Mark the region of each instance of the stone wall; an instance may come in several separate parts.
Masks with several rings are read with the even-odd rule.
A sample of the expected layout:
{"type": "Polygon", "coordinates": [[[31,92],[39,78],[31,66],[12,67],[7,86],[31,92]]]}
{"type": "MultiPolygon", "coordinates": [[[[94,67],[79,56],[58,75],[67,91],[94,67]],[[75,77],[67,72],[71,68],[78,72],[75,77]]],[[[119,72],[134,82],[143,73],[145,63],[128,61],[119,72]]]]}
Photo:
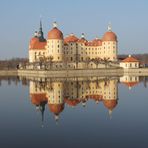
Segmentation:
{"type": "Polygon", "coordinates": [[[129,75],[132,76],[130,75],[137,76],[148,76],[148,68],[136,68],[134,69],[124,69],[124,75],[129,75]]]}
{"type": "Polygon", "coordinates": [[[86,70],[88,69],[69,70],[48,71],[44,71],[40,70],[36,71],[37,70],[18,70],[18,75],[21,76],[26,76],[43,77],[75,77],[92,76],[122,76],[123,74],[123,69],[113,69],[109,68],[111,69],[90,69],[86,70]]]}
{"type": "Polygon", "coordinates": [[[102,68],[103,69],[83,69],[65,70],[54,70],[50,71],[38,70],[0,70],[0,76],[23,76],[40,77],[49,77],[53,78],[60,77],[80,77],[101,76],[121,76],[125,75],[134,76],[148,76],[148,68],[144,68],[130,69],[114,68],[110,68],[106,69],[102,68]]]}

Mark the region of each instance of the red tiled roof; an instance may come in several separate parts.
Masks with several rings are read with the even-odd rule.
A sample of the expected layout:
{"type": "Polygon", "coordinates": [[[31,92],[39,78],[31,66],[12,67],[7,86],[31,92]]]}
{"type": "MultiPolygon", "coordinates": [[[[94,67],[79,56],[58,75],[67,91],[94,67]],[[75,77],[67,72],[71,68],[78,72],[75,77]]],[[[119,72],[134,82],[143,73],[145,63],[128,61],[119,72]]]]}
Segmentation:
{"type": "Polygon", "coordinates": [[[99,39],[95,39],[92,41],[86,42],[85,45],[88,46],[101,46],[102,45],[102,41],[99,39]]]}
{"type": "Polygon", "coordinates": [[[29,49],[32,50],[41,50],[45,49],[45,47],[47,43],[45,40],[44,42],[38,41],[40,40],[36,37],[33,37],[30,42],[30,46],[29,49]]]}
{"type": "Polygon", "coordinates": [[[86,39],[82,38],[77,41],[79,43],[86,43],[88,41],[86,39]]]}
{"type": "Polygon", "coordinates": [[[64,104],[48,104],[49,108],[51,112],[57,115],[61,113],[62,112],[64,108],[64,104]]]}
{"type": "Polygon", "coordinates": [[[91,99],[96,100],[102,101],[103,97],[102,95],[87,95],[86,97],[91,99]]]}
{"type": "Polygon", "coordinates": [[[39,105],[40,105],[41,102],[46,101],[49,99],[46,97],[46,93],[42,93],[36,94],[37,93],[33,93],[31,94],[30,95],[32,104],[39,105]]]}
{"type": "Polygon", "coordinates": [[[64,39],[65,44],[66,43],[72,42],[76,42],[80,39],[76,37],[76,36],[72,34],[70,35],[64,39]]]}
{"type": "Polygon", "coordinates": [[[123,60],[121,61],[124,62],[139,62],[136,58],[132,57],[128,57],[123,60]]]}
{"type": "Polygon", "coordinates": [[[70,99],[66,98],[64,99],[65,103],[66,103],[70,106],[75,106],[81,102],[79,99],[70,99]]]}
{"type": "Polygon", "coordinates": [[[58,28],[54,27],[51,31],[48,32],[48,39],[56,39],[63,40],[63,34],[58,28]]]}
{"type": "Polygon", "coordinates": [[[138,84],[140,82],[123,82],[126,86],[131,87],[132,87],[138,84]]]}
{"type": "Polygon", "coordinates": [[[117,41],[117,37],[115,33],[111,31],[109,31],[105,33],[102,39],[104,41],[117,41]]]}
{"type": "Polygon", "coordinates": [[[113,99],[115,100],[103,100],[103,102],[104,106],[110,110],[112,110],[116,107],[117,103],[117,100],[113,99]]]}

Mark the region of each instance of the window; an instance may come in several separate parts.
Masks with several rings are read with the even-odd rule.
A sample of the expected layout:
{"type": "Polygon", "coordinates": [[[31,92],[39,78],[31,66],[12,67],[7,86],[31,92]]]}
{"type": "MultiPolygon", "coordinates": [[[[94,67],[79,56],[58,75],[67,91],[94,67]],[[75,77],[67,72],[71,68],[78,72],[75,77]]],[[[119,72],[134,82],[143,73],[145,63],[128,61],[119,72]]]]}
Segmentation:
{"type": "Polygon", "coordinates": [[[71,61],[73,61],[73,58],[71,56],[71,61]]]}
{"type": "Polygon", "coordinates": [[[135,63],[135,67],[137,67],[137,63],[135,63]]]}

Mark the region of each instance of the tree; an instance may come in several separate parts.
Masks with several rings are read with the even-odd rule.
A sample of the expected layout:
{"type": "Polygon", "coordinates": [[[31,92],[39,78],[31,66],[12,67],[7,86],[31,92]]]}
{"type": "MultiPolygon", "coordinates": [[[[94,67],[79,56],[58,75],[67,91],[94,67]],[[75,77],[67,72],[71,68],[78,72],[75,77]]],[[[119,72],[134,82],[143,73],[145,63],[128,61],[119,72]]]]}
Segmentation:
{"type": "Polygon", "coordinates": [[[107,57],[109,58],[104,57],[103,60],[102,60],[105,65],[105,67],[106,69],[109,64],[110,60],[109,59],[111,58],[107,57]]]}
{"type": "Polygon", "coordinates": [[[91,60],[96,64],[96,68],[98,68],[98,66],[101,62],[101,58],[97,57],[97,58],[91,60]]]}
{"type": "Polygon", "coordinates": [[[90,57],[86,57],[85,61],[84,61],[86,64],[87,69],[88,67],[88,66],[91,60],[90,61],[90,57]]]}

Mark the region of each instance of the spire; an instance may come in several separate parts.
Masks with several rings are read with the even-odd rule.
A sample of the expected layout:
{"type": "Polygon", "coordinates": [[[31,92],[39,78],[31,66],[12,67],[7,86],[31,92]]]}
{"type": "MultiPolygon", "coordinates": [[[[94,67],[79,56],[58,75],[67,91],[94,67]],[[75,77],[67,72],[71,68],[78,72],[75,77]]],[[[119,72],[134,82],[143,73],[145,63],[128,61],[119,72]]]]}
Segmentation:
{"type": "Polygon", "coordinates": [[[44,119],[44,112],[45,108],[41,106],[40,108],[41,112],[41,117],[42,115],[41,119],[41,123],[42,123],[41,127],[44,127],[44,123],[43,125],[44,119]]]}
{"type": "Polygon", "coordinates": [[[41,127],[44,127],[44,123],[43,125],[44,120],[44,116],[45,106],[47,102],[48,101],[44,101],[42,102],[41,102],[39,107],[41,114],[41,127]]]}
{"type": "Polygon", "coordinates": [[[42,31],[42,21],[40,17],[40,31],[42,31]]]}
{"type": "Polygon", "coordinates": [[[44,34],[42,30],[42,21],[40,16],[40,25],[38,35],[39,39],[41,42],[45,42],[46,41],[44,37],[44,34]]]}
{"type": "Polygon", "coordinates": [[[111,32],[112,31],[112,27],[110,22],[109,21],[108,27],[108,31],[111,32]]]}

